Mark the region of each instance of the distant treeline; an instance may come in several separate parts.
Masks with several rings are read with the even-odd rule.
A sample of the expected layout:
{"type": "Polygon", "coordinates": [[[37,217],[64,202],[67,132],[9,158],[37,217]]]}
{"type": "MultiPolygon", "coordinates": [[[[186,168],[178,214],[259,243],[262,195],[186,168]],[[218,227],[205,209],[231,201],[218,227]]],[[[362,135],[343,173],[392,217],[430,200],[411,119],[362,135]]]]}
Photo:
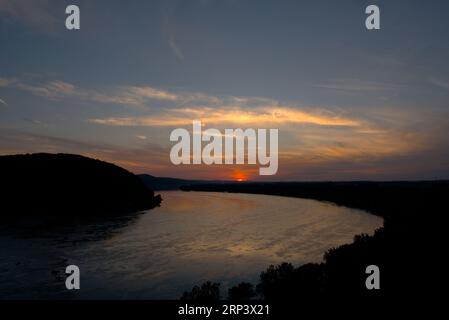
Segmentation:
{"type": "Polygon", "coordinates": [[[137,175],[144,184],[150,189],[159,191],[166,190],[179,190],[181,186],[188,185],[192,185],[200,183],[204,183],[206,181],[196,180],[189,180],[173,178],[165,177],[156,177],[151,175],[145,174],[139,174],[137,175]]]}
{"type": "Polygon", "coordinates": [[[429,206],[428,201],[436,201],[441,202],[444,198],[448,196],[449,185],[449,181],[424,181],[402,182],[365,182],[296,182],[246,183],[199,184],[182,186],[180,190],[189,191],[203,191],[244,193],[273,195],[305,198],[331,202],[348,207],[362,209],[385,218],[391,216],[397,217],[398,214],[404,213],[404,208],[411,209],[416,212],[416,205],[423,206],[429,206]]]}

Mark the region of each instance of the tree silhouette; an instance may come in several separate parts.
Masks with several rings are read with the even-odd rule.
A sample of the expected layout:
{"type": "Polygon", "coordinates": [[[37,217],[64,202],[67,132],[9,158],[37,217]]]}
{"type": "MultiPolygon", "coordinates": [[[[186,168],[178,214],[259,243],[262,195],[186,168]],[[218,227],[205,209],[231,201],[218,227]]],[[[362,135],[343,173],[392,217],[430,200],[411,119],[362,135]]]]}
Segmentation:
{"type": "Polygon", "coordinates": [[[257,295],[254,289],[254,286],[250,283],[245,282],[241,282],[241,283],[233,287],[228,290],[228,299],[234,301],[243,301],[250,300],[256,296],[257,295]]]}
{"type": "Polygon", "coordinates": [[[181,299],[182,300],[209,302],[218,301],[220,298],[220,283],[213,283],[208,281],[199,286],[194,286],[190,292],[185,291],[181,299]]]}

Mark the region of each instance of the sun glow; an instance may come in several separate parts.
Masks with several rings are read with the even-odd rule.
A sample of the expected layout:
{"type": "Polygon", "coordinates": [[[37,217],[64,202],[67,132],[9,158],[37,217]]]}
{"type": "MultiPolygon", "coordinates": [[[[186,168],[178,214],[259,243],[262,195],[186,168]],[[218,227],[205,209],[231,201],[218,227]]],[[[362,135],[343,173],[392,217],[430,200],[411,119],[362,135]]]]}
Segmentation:
{"type": "Polygon", "coordinates": [[[237,181],[238,182],[243,182],[248,180],[246,179],[248,179],[246,174],[240,171],[236,171],[238,172],[234,172],[232,176],[233,180],[237,181]]]}

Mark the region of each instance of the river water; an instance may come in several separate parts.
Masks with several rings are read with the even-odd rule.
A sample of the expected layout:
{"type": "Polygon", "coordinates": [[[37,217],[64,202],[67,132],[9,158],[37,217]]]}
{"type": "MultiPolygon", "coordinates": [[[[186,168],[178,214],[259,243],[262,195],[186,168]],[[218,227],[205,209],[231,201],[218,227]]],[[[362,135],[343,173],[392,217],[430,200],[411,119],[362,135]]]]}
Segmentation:
{"type": "Polygon", "coordinates": [[[365,212],[316,201],[303,199],[260,195],[172,191],[161,193],[164,200],[159,208],[121,218],[106,218],[45,230],[20,230],[4,227],[0,229],[0,299],[24,298],[35,299],[49,298],[74,299],[176,299],[195,285],[208,280],[221,283],[222,295],[226,296],[226,288],[242,281],[257,282],[259,274],[271,264],[290,262],[299,265],[304,263],[321,261],[326,250],[352,241],[354,235],[362,233],[372,234],[375,229],[382,226],[384,220],[365,212]],[[69,291],[65,288],[65,266],[74,264],[81,269],[81,290],[69,291]]]}

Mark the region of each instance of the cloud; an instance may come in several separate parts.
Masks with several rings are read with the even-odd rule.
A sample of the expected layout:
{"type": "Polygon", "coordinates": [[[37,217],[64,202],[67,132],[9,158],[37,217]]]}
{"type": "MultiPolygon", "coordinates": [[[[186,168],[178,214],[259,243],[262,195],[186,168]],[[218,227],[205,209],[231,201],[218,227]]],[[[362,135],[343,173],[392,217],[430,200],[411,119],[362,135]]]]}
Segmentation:
{"type": "Polygon", "coordinates": [[[58,80],[52,81],[42,85],[32,85],[28,84],[18,81],[12,83],[18,88],[31,93],[35,95],[44,97],[50,99],[60,99],[64,97],[71,96],[81,96],[82,94],[76,90],[74,85],[58,80]]]}
{"type": "MultiPolygon", "coordinates": [[[[184,92],[186,91],[172,92],[168,91],[146,85],[140,86],[115,86],[104,89],[90,89],[82,88],[61,80],[57,80],[32,82],[20,79],[12,78],[0,78],[0,87],[7,87],[14,88],[51,100],[60,100],[69,98],[100,103],[139,107],[143,108],[150,107],[152,103],[156,101],[170,103],[174,106],[196,105],[213,106],[219,106],[225,104],[225,99],[199,92],[184,92]]],[[[252,103],[265,101],[273,101],[268,99],[256,98],[245,98],[227,97],[227,104],[238,103],[251,99],[252,103]]]]}
{"type": "Polygon", "coordinates": [[[424,150],[427,146],[427,139],[412,131],[400,130],[396,128],[390,128],[382,130],[368,131],[357,128],[349,128],[341,130],[329,128],[326,130],[300,130],[296,132],[298,142],[294,144],[294,147],[288,147],[283,151],[284,156],[294,159],[304,164],[315,164],[329,163],[343,161],[350,161],[354,163],[368,161],[376,161],[396,155],[403,155],[420,150],[424,150]]]}
{"type": "MultiPolygon", "coordinates": [[[[303,106],[264,97],[216,96],[205,93],[163,89],[150,86],[117,86],[98,89],[87,89],[59,80],[39,82],[0,78],[0,86],[14,88],[49,100],[72,99],[100,103],[144,107],[144,109],[128,109],[126,114],[121,110],[117,116],[113,107],[107,116],[96,115],[86,119],[92,126],[90,130],[120,133],[128,132],[136,145],[135,149],[103,145],[79,145],[75,142],[33,136],[19,143],[10,145],[1,149],[13,151],[21,145],[25,151],[73,152],[89,155],[112,161],[138,172],[154,172],[182,177],[225,178],[233,174],[236,168],[215,168],[202,166],[190,169],[173,168],[168,159],[170,142],[159,139],[167,132],[167,138],[172,127],[190,128],[193,120],[201,120],[205,126],[219,128],[280,128],[280,162],[279,177],[300,179],[302,174],[313,179],[320,177],[356,177],[370,177],[383,174],[394,174],[393,170],[401,171],[395,163],[391,163],[389,169],[383,169],[383,163],[389,159],[420,157],[424,154],[434,155],[439,150],[446,150],[449,142],[439,141],[448,127],[437,125],[448,117],[431,118],[422,112],[403,111],[397,108],[373,108],[365,110],[303,106]],[[159,150],[141,150],[155,138],[161,146],[151,146],[159,150]],[[163,106],[151,106],[157,102],[163,106]],[[339,171],[334,176],[333,170],[339,171]],[[159,137],[152,136],[151,131],[159,137]]],[[[250,173],[252,167],[244,167],[250,178],[255,178],[250,173]]],[[[449,155],[442,155],[438,158],[445,162],[449,155]]]]}
{"type": "Polygon", "coordinates": [[[184,55],[182,51],[178,46],[173,36],[170,36],[169,41],[169,45],[176,57],[180,60],[184,60],[184,55]]]}
{"type": "Polygon", "coordinates": [[[192,120],[200,120],[207,125],[221,125],[232,124],[235,126],[251,126],[272,125],[295,124],[309,124],[321,126],[359,126],[360,122],[356,120],[340,116],[329,111],[325,112],[308,112],[289,107],[274,107],[266,106],[254,108],[244,108],[240,106],[225,106],[218,108],[203,107],[181,108],[168,110],[161,114],[157,114],[146,117],[137,117],[105,118],[89,119],[90,122],[104,125],[123,126],[167,126],[171,127],[191,125],[192,120]]]}
{"type": "Polygon", "coordinates": [[[147,86],[141,87],[131,86],[129,87],[124,87],[124,90],[129,92],[129,94],[134,96],[151,99],[161,100],[174,101],[178,100],[178,96],[174,94],[170,93],[166,91],[160,90],[147,86]]]}
{"type": "MultiPolygon", "coordinates": [[[[12,81],[13,81],[12,79],[2,78],[0,76],[0,87],[6,87],[10,85],[11,85],[12,81]]],[[[2,104],[6,106],[8,105],[1,97],[0,99],[0,104],[2,104]]]]}
{"type": "Polygon", "coordinates": [[[124,167],[136,173],[143,172],[160,172],[162,168],[166,168],[170,166],[168,154],[170,150],[157,145],[148,140],[138,148],[118,146],[118,145],[73,139],[23,132],[18,130],[4,129],[0,129],[0,135],[3,137],[0,141],[0,154],[16,154],[25,152],[30,153],[48,152],[49,153],[71,153],[78,154],[111,162],[124,167]]]}
{"type": "MultiPolygon", "coordinates": [[[[16,88],[27,92],[31,94],[53,100],[58,100],[68,98],[76,98],[82,100],[104,103],[110,103],[131,106],[147,106],[148,102],[156,100],[161,101],[187,101],[195,97],[190,95],[179,96],[173,93],[148,86],[122,86],[111,88],[107,90],[90,90],[78,87],[72,84],[59,80],[54,80],[45,82],[33,83],[17,79],[0,78],[0,86],[16,88]]],[[[201,98],[199,95],[197,98],[201,98]]]]}
{"type": "MultiPolygon", "coordinates": [[[[0,14],[6,15],[6,16],[35,31],[50,33],[54,33],[62,22],[61,18],[57,18],[56,12],[65,12],[60,9],[64,2],[58,2],[47,0],[35,0],[31,1],[27,0],[0,0],[0,14]]],[[[66,16],[62,15],[63,19],[66,16]]]]}
{"type": "Polygon", "coordinates": [[[315,87],[320,88],[333,90],[355,92],[370,92],[389,91],[397,89],[403,86],[395,84],[381,82],[377,82],[358,79],[334,79],[326,83],[315,85],[315,87]]]}
{"type": "Polygon", "coordinates": [[[35,119],[34,119],[23,117],[22,120],[23,120],[34,125],[48,126],[47,125],[47,124],[39,120],[35,119]]]}
{"type": "MultiPolygon", "coordinates": [[[[290,146],[279,154],[279,170],[277,175],[269,178],[276,180],[329,180],[429,178],[429,176],[448,177],[449,171],[440,164],[447,161],[447,155],[430,152],[436,148],[440,150],[447,150],[447,140],[445,145],[433,145],[430,150],[418,149],[407,153],[397,141],[402,141],[403,146],[409,143],[409,147],[413,146],[415,136],[408,136],[404,135],[393,139],[385,133],[384,138],[389,141],[378,141],[370,139],[368,135],[344,135],[343,141],[337,133],[337,128],[330,128],[332,137],[328,139],[322,134],[303,136],[309,143],[305,145],[298,144],[290,146]],[[382,145],[387,145],[392,151],[387,153],[382,150],[382,145]],[[401,152],[392,152],[398,146],[401,152]]],[[[0,154],[13,154],[27,152],[75,153],[99,159],[117,164],[135,173],[148,173],[159,176],[171,176],[184,178],[219,179],[232,179],[239,172],[245,175],[246,179],[261,179],[256,167],[249,165],[209,166],[175,166],[170,163],[169,157],[170,147],[162,147],[154,143],[150,135],[135,147],[127,146],[120,146],[92,140],[87,141],[50,136],[0,128],[0,154]]]]}
{"type": "Polygon", "coordinates": [[[14,82],[14,79],[2,78],[0,78],[0,87],[6,87],[12,85],[10,84],[14,82]]]}
{"type": "Polygon", "coordinates": [[[449,90],[449,82],[441,79],[432,77],[429,80],[430,83],[441,88],[449,90]]]}

